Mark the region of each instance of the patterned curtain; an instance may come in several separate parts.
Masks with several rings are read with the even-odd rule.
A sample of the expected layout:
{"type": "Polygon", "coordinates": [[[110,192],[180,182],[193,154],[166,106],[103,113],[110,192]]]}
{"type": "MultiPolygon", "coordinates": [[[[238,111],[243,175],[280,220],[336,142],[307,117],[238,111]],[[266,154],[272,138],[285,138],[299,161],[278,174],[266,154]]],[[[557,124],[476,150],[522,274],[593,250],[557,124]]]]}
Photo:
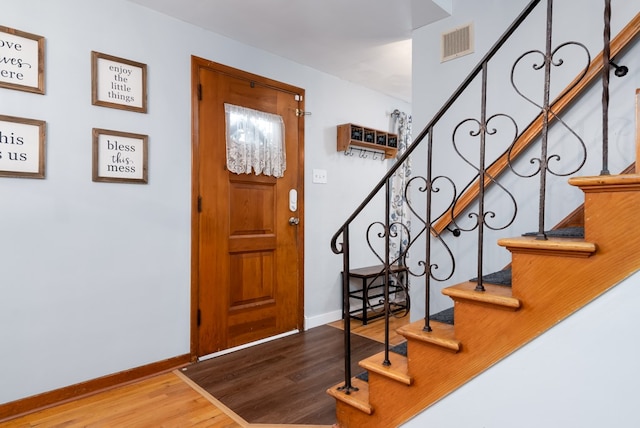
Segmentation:
{"type": "MultiPolygon", "coordinates": [[[[392,224],[390,242],[390,253],[391,261],[396,260],[396,264],[407,265],[408,258],[408,254],[404,255],[407,250],[409,238],[407,234],[411,229],[411,218],[409,209],[405,197],[404,190],[411,176],[411,160],[409,157],[391,178],[392,188],[390,206],[391,204],[390,223],[392,224]],[[397,226],[397,223],[402,223],[404,227],[397,226]]],[[[411,116],[397,110],[393,114],[398,135],[398,148],[397,157],[400,157],[412,142],[412,120],[411,116]]]]}
{"type": "Polygon", "coordinates": [[[277,177],[283,177],[286,166],[284,139],[284,123],[281,116],[225,103],[227,159],[227,168],[232,172],[239,174],[245,173],[250,174],[252,170],[258,175],[262,174],[277,177]]]}

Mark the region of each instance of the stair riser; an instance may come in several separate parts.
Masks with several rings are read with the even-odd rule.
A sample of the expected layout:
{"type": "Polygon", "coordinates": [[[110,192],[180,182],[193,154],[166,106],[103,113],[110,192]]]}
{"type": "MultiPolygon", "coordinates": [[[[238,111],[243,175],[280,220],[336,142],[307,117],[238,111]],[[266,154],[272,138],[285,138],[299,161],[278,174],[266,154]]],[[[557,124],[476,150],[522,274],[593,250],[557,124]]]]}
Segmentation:
{"type": "Polygon", "coordinates": [[[597,243],[599,251],[617,251],[622,250],[617,245],[632,246],[637,247],[640,240],[640,229],[635,221],[640,204],[640,192],[617,191],[609,193],[591,192],[585,194],[585,240],[597,243]]]}
{"type": "Polygon", "coordinates": [[[354,412],[352,408],[347,404],[336,401],[336,408],[338,420],[346,427],[387,428],[397,426],[414,414],[418,410],[412,400],[407,400],[406,397],[410,394],[416,393],[415,385],[408,386],[379,374],[375,373],[369,373],[369,403],[373,407],[375,417],[373,418],[362,412],[354,412]]]}
{"type": "Polygon", "coordinates": [[[640,268],[640,228],[636,223],[636,213],[640,205],[640,192],[616,191],[606,193],[593,191],[585,194],[585,241],[595,242],[597,250],[593,256],[585,259],[568,258],[529,254],[525,251],[511,249],[512,253],[513,279],[513,296],[526,303],[523,309],[540,311],[543,317],[555,316],[562,312],[572,313],[640,268]],[[565,306],[568,310],[562,311],[565,306]]]}

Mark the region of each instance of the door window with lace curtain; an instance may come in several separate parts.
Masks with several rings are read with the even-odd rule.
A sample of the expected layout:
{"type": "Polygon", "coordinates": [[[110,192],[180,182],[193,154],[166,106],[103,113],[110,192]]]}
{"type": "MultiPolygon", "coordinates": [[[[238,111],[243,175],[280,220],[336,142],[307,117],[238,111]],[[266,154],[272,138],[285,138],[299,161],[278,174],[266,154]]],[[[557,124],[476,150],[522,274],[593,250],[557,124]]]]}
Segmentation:
{"type": "Polygon", "coordinates": [[[277,177],[282,177],[286,168],[286,163],[284,141],[284,122],[281,116],[243,107],[225,103],[226,141],[227,167],[229,171],[239,174],[249,174],[253,171],[256,175],[260,174],[277,177]]]}

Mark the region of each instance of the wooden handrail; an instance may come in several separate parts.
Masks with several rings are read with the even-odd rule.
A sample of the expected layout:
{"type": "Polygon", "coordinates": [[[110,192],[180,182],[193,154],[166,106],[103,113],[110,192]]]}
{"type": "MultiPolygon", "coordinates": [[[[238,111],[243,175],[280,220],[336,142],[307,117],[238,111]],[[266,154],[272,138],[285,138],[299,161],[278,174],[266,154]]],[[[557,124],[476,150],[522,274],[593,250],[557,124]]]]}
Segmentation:
{"type": "MultiPolygon", "coordinates": [[[[552,103],[553,112],[557,115],[571,104],[595,78],[601,75],[603,67],[603,55],[601,51],[591,62],[584,77],[577,84],[578,77],[567,87],[575,86],[562,97],[552,103]]],[[[473,184],[461,195],[455,207],[442,215],[434,224],[435,232],[439,234],[451,223],[451,217],[455,218],[461,213],[479,196],[479,177],[473,184]]],[[[640,13],[638,13],[610,43],[610,57],[613,58],[640,34],[640,13]]],[[[518,138],[511,153],[512,159],[516,158],[541,134],[543,125],[543,117],[541,113],[518,138]]],[[[505,171],[508,166],[508,154],[505,153],[486,169],[487,174],[495,178],[505,171]]],[[[640,144],[636,144],[636,164],[640,156],[640,144]]],[[[485,176],[485,188],[491,184],[491,180],[485,176]]],[[[637,125],[637,134],[640,134],[640,125],[637,125]]],[[[640,112],[636,113],[640,121],[640,112]]]]}
{"type": "MultiPolygon", "coordinates": [[[[640,166],[640,89],[636,89],[636,157],[635,164],[640,166]]],[[[636,167],[635,173],[639,173],[638,169],[636,167]]]]}

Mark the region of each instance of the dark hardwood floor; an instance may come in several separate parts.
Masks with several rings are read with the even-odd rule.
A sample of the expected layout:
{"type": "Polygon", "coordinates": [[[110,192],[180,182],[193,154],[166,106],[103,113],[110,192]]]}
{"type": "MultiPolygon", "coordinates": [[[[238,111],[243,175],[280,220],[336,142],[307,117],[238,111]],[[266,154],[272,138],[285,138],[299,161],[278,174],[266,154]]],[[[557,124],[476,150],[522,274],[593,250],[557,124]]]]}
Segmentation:
{"type": "MultiPolygon", "coordinates": [[[[344,379],[343,332],[339,329],[329,326],[320,326],[307,331],[194,364],[184,369],[183,373],[249,423],[307,424],[330,425],[335,422],[335,400],[326,394],[327,389],[344,379]]],[[[365,371],[357,365],[358,361],[383,350],[383,343],[352,334],[352,376],[365,371]]]]}

